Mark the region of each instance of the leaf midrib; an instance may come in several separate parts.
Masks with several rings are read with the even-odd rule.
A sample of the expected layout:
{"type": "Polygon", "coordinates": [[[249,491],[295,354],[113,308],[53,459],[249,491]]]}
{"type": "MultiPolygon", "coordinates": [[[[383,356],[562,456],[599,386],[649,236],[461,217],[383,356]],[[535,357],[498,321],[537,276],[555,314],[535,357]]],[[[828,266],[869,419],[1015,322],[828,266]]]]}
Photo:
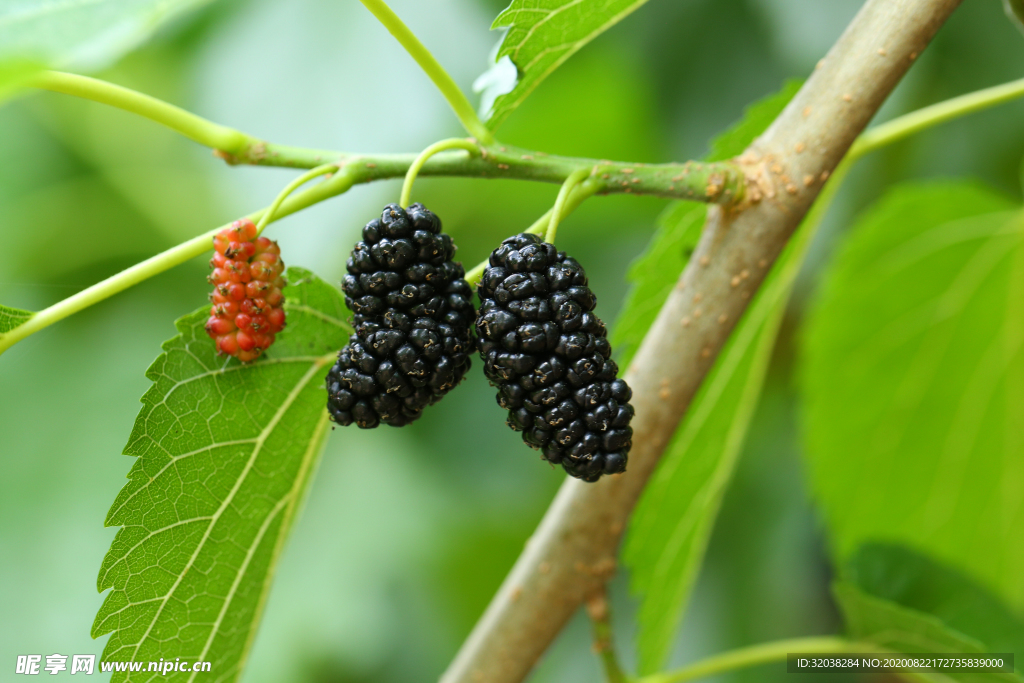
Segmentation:
{"type": "MultiPolygon", "coordinates": [[[[300,493],[308,480],[311,465],[323,445],[323,438],[328,421],[328,412],[324,409],[301,462],[300,469],[289,492],[282,500],[288,503],[271,560],[270,567],[262,583],[259,600],[255,610],[243,650],[236,665],[236,669],[241,669],[246,661],[257,631],[256,627],[259,623],[272,580],[274,569],[296,509],[300,493]]],[[[236,574],[236,578],[213,627],[198,660],[204,662],[206,654],[214,639],[218,629],[255,549],[259,544],[264,533],[265,525],[247,553],[245,561],[236,574]]],[[[267,521],[273,519],[279,509],[275,506],[267,521]]],[[[186,683],[191,683],[195,678],[195,670],[186,683]]]]}
{"type": "Polygon", "coordinates": [[[145,632],[133,649],[133,660],[148,637],[159,618],[162,611],[181,582],[191,569],[210,536],[219,518],[234,498],[255,462],[266,440],[313,376],[334,358],[332,354],[313,363],[307,372],[290,392],[271,420],[261,433],[243,470],[237,478],[228,495],[213,515],[210,523],[188,561],[176,578],[173,584],[163,597],[160,605],[150,622],[145,632]]]}

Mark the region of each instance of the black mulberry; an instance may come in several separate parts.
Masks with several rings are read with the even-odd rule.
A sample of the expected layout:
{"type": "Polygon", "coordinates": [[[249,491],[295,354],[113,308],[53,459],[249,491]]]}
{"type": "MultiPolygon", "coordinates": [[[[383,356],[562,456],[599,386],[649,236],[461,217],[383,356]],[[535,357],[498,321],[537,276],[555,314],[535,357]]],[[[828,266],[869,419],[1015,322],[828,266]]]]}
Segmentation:
{"type": "Polygon", "coordinates": [[[508,426],[523,433],[523,440],[551,463],[561,464],[568,474],[592,483],[605,474],[624,472],[632,435],[631,389],[617,375],[605,326],[593,312],[596,300],[580,264],[534,234],[524,233],[507,239],[492,253],[478,290],[481,300],[476,326],[485,375],[498,390],[497,402],[508,411],[508,426]]]}
{"type": "Polygon", "coordinates": [[[396,204],[385,206],[381,218],[370,221],[363,229],[363,240],[357,243],[347,263],[348,274],[342,284],[347,306],[353,311],[353,334],[327,376],[328,408],[333,421],[346,426],[354,422],[361,428],[373,428],[382,423],[401,427],[417,419],[425,407],[434,403],[462,380],[470,366],[475,343],[470,330],[474,312],[471,289],[465,280],[463,266],[450,260],[457,250],[449,235],[441,232],[441,221],[419,202],[404,210],[396,204]]]}

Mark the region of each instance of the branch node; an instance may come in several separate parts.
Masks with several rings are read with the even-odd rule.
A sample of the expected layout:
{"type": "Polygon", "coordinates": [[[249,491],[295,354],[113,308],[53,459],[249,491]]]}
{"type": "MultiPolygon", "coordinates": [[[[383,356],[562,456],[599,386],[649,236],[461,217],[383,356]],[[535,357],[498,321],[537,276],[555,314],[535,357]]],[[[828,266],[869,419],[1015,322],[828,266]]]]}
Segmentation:
{"type": "Polygon", "coordinates": [[[213,157],[220,159],[229,165],[234,166],[243,163],[239,158],[227,151],[215,148],[211,150],[213,157]]]}

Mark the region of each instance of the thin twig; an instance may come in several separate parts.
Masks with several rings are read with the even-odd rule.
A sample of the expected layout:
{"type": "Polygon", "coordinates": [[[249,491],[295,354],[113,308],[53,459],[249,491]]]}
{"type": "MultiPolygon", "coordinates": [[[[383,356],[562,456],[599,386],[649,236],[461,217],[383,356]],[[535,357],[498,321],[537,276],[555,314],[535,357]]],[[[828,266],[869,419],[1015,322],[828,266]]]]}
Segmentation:
{"type": "MultiPolygon", "coordinates": [[[[732,162],[706,163],[698,162],[649,164],[560,156],[498,143],[479,146],[479,155],[439,154],[425,161],[417,175],[527,180],[562,184],[576,170],[598,168],[601,194],[623,193],[729,204],[742,201],[744,185],[743,172],[732,162]]],[[[237,164],[310,169],[326,164],[334,164],[347,169],[359,183],[405,176],[417,159],[417,154],[355,154],[338,151],[301,148],[272,143],[208,120],[153,97],[104,81],[74,74],[50,71],[41,73],[31,84],[38,88],[91,100],[145,117],[213,150],[215,155],[230,164],[237,164]]]]}
{"type": "MultiPolygon", "coordinates": [[[[0,354],[18,342],[51,325],[158,274],[206,253],[213,248],[212,237],[228,225],[224,225],[190,239],[91,286],[49,307],[33,314],[27,321],[5,333],[0,334],[0,354]]],[[[330,179],[285,200],[274,213],[273,220],[277,220],[331,197],[346,191],[353,185],[352,177],[340,171],[330,179]]],[[[246,216],[251,220],[259,222],[268,209],[261,209],[246,216]]]]}

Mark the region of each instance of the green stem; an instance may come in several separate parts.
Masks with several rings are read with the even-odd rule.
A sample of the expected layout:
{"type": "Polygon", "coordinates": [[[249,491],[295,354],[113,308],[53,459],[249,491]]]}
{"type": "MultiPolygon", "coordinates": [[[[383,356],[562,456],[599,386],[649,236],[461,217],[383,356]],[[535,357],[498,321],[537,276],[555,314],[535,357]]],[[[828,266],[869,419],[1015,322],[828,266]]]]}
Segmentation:
{"type": "Polygon", "coordinates": [[[309,171],[290,182],[278,195],[268,209],[264,211],[257,225],[257,235],[261,234],[265,227],[277,217],[277,213],[281,205],[291,193],[310,180],[315,178],[338,170],[337,164],[325,164],[309,171]]]}
{"type": "MultiPolygon", "coordinates": [[[[562,213],[562,219],[573,212],[582,202],[596,193],[601,186],[595,182],[592,177],[575,186],[565,201],[562,213]]],[[[523,232],[534,234],[544,234],[549,227],[554,208],[547,211],[523,232]]],[[[478,264],[466,274],[465,278],[470,285],[476,287],[489,261],[485,260],[478,264]]]]}
{"type": "Polygon", "coordinates": [[[198,143],[213,149],[216,155],[229,163],[310,168],[321,164],[325,160],[345,156],[334,151],[299,148],[268,143],[237,130],[215,123],[158,99],[102,80],[64,72],[46,71],[33,78],[29,85],[45,90],[75,96],[111,106],[136,114],[160,124],[198,143]]]}
{"type": "Polygon", "coordinates": [[[451,77],[434,57],[384,0],[361,0],[362,4],[379,20],[418,64],[439,90],[444,97],[467,132],[485,145],[493,143],[493,135],[479,119],[473,107],[465,95],[451,77]]]}
{"type": "Polygon", "coordinates": [[[585,605],[592,624],[594,649],[600,658],[605,675],[606,683],[627,683],[628,679],[619,663],[613,644],[613,633],[607,597],[607,588],[603,585],[601,591],[589,599],[585,605]]]}
{"type": "Polygon", "coordinates": [[[432,144],[420,153],[409,167],[404,178],[399,203],[401,207],[408,208],[412,186],[422,167],[433,155],[446,150],[459,149],[469,151],[471,155],[480,155],[479,145],[473,141],[460,138],[450,138],[432,144]]]}
{"type": "Polygon", "coordinates": [[[563,216],[563,212],[568,196],[576,186],[591,174],[591,170],[587,169],[580,169],[570,174],[561,187],[554,206],[551,212],[550,218],[545,237],[546,242],[553,244],[556,236],[558,225],[563,216]]]}
{"type": "Polygon", "coordinates": [[[849,151],[848,155],[858,158],[862,155],[926,129],[964,115],[983,110],[1024,96],[1024,79],[1014,81],[966,94],[915,111],[869,129],[859,137],[849,151]]]}
{"type": "MultiPolygon", "coordinates": [[[[21,340],[67,317],[169,269],[203,254],[211,249],[213,236],[228,225],[224,225],[202,234],[135,265],[43,310],[36,313],[24,323],[0,336],[0,354],[21,340]]],[[[330,179],[283,202],[275,212],[273,220],[277,220],[331,197],[347,191],[353,183],[351,176],[342,172],[330,179]]],[[[268,209],[262,209],[248,215],[249,220],[260,221],[268,209]]]]}
{"type": "Polygon", "coordinates": [[[178,107],[141,93],[101,80],[63,72],[45,71],[32,81],[32,85],[38,88],[89,99],[134,113],[161,124],[200,144],[235,155],[240,154],[254,141],[251,137],[241,132],[209,121],[178,107]]]}
{"type": "MultiPolygon", "coordinates": [[[[419,170],[418,175],[476,177],[529,180],[562,184],[575,169],[598,167],[603,184],[601,193],[631,193],[728,204],[738,201],[742,196],[744,181],[743,172],[732,162],[707,163],[695,162],[653,165],[558,156],[505,145],[480,148],[478,156],[443,155],[427,160],[419,170]]],[[[313,169],[327,162],[361,169],[357,183],[405,176],[418,156],[413,154],[359,155],[336,151],[300,148],[266,142],[236,130],[216,124],[155,98],[93,78],[58,72],[45,72],[34,83],[37,87],[92,100],[144,116],[214,150],[214,154],[228,163],[313,169]]]]}
{"type": "Polygon", "coordinates": [[[680,683],[701,679],[721,673],[773,662],[785,661],[789,652],[831,653],[860,652],[865,653],[879,651],[877,646],[865,643],[847,640],[839,637],[826,636],[793,639],[769,642],[722,653],[674,671],[655,674],[637,679],[636,683],[680,683]]]}

